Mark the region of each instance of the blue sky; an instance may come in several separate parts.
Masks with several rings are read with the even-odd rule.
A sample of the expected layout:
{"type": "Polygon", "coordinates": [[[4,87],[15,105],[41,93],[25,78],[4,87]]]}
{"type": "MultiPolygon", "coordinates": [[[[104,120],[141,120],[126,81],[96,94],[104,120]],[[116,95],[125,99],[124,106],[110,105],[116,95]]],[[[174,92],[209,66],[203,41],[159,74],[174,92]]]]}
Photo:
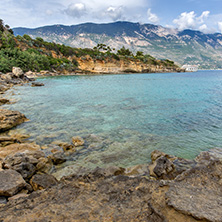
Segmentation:
{"type": "Polygon", "coordinates": [[[149,0],[0,0],[0,18],[4,20],[4,22],[12,27],[30,27],[32,28],[46,25],[59,24],[69,25],[90,22],[101,23],[119,21],[128,21],[144,23],[150,23],[160,25],[167,27],[177,28],[181,30],[189,28],[202,31],[206,33],[222,32],[222,0],[149,0]]]}

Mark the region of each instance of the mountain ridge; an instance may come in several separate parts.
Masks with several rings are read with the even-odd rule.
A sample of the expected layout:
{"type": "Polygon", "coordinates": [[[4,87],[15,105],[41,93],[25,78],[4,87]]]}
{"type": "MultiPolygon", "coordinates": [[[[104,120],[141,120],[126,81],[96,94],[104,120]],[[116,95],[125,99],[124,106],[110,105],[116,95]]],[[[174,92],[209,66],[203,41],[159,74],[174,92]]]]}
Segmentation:
{"type": "Polygon", "coordinates": [[[187,30],[180,31],[176,29],[168,28],[159,25],[135,23],[123,21],[111,23],[103,23],[99,24],[95,23],[86,23],[68,26],[59,24],[57,25],[44,26],[32,29],[26,28],[13,28],[15,35],[22,35],[27,34],[34,38],[38,37],[42,37],[44,40],[72,46],[72,47],[91,48],[95,47],[99,43],[103,43],[113,48],[119,49],[123,46],[130,49],[134,52],[138,51],[142,51],[160,59],[166,58],[174,61],[180,65],[186,64],[197,65],[201,68],[206,69],[215,69],[222,68],[222,34],[218,33],[210,34],[205,34],[199,31],[186,29],[187,30]]]}

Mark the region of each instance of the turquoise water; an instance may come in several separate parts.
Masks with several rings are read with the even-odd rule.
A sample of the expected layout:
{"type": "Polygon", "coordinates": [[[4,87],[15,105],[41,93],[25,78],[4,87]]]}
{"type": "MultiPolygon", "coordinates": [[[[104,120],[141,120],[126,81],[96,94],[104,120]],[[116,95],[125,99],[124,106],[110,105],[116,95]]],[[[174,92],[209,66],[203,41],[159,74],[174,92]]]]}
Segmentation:
{"type": "Polygon", "coordinates": [[[41,145],[51,143],[56,140],[71,142],[71,137],[79,135],[85,137],[90,134],[94,134],[106,142],[100,144],[96,149],[90,149],[74,161],[102,166],[111,164],[126,166],[148,162],[152,150],[158,149],[168,153],[187,158],[194,158],[200,151],[222,146],[222,71],[199,71],[195,73],[146,74],[79,76],[65,76],[39,79],[38,81],[45,83],[45,87],[30,87],[29,85],[18,87],[13,91],[15,95],[11,96],[9,91],[7,96],[19,102],[4,107],[24,113],[31,121],[20,125],[17,129],[30,134],[30,140],[34,140],[41,145]]]}

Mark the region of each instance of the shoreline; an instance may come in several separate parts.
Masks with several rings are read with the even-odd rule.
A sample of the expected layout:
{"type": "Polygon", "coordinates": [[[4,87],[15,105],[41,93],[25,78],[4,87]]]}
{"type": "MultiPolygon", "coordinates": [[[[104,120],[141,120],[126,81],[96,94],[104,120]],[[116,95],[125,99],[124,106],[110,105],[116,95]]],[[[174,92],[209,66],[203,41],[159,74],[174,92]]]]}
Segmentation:
{"type": "MultiPolygon", "coordinates": [[[[221,186],[222,176],[222,149],[214,149],[200,153],[193,161],[169,155],[156,150],[151,153],[151,163],[124,168],[114,166],[106,168],[97,168],[93,170],[79,169],[78,173],[61,178],[52,176],[53,170],[66,162],[70,155],[74,155],[83,148],[86,141],[80,137],[73,137],[71,143],[64,142],[55,146],[43,148],[36,144],[26,141],[25,135],[5,136],[0,134],[0,162],[2,169],[0,167],[0,219],[14,221],[33,221],[37,218],[44,220],[61,221],[65,214],[68,222],[73,218],[84,221],[89,218],[95,221],[123,221],[128,220],[137,221],[221,221],[222,215],[222,208],[220,201],[222,194],[221,186]],[[3,180],[6,176],[21,182],[17,184],[13,181],[3,180]],[[52,213],[54,208],[56,214],[52,213]],[[68,203],[69,207],[63,204],[68,203]]],[[[27,121],[24,115],[15,111],[11,111],[5,115],[10,127],[20,124],[20,120],[27,121]]],[[[23,74],[16,78],[15,85],[33,82],[23,74]]],[[[8,130],[7,125],[2,132],[8,130]]]]}

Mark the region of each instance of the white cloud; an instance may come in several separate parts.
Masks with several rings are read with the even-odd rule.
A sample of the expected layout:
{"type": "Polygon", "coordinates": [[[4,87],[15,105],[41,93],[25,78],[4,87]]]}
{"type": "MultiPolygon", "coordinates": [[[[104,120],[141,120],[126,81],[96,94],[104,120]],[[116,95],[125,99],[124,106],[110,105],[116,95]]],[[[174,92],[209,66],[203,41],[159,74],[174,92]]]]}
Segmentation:
{"type": "Polygon", "coordinates": [[[149,22],[156,24],[159,22],[159,19],[157,15],[151,12],[151,11],[150,7],[147,11],[147,14],[149,22]]]}
{"type": "Polygon", "coordinates": [[[222,33],[222,21],[220,22],[218,22],[218,27],[220,32],[222,33]]]}
{"type": "Polygon", "coordinates": [[[176,25],[179,30],[190,29],[197,29],[201,28],[202,29],[206,28],[206,25],[203,24],[208,17],[210,13],[209,11],[204,11],[198,18],[194,11],[190,11],[192,12],[185,12],[181,13],[181,14],[178,18],[173,20],[173,23],[176,24],[176,25]]]}
{"type": "Polygon", "coordinates": [[[122,6],[119,7],[115,7],[111,6],[107,8],[105,13],[105,17],[106,15],[108,16],[114,21],[116,21],[122,19],[123,19],[124,15],[123,17],[124,11],[122,6]]]}
{"type": "Polygon", "coordinates": [[[79,18],[83,16],[86,12],[86,8],[85,4],[81,3],[76,3],[74,4],[70,4],[66,10],[65,11],[66,14],[70,16],[75,18],[79,18]]]}

